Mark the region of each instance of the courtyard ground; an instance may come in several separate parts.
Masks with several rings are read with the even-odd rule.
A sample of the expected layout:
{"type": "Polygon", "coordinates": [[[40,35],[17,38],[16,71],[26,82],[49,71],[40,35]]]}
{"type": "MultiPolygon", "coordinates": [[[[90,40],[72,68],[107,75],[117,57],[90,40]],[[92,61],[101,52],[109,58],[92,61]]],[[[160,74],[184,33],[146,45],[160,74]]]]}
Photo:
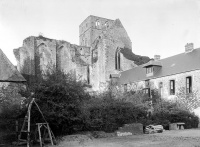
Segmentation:
{"type": "Polygon", "coordinates": [[[162,133],[152,134],[134,135],[130,136],[114,137],[97,139],[93,139],[85,137],[82,136],[82,138],[80,137],[75,140],[70,141],[68,137],[64,137],[64,138],[60,143],[59,145],[55,146],[56,147],[200,147],[200,129],[187,129],[185,130],[181,130],[165,131],[162,133]]]}
{"type": "MultiPolygon", "coordinates": [[[[177,130],[169,131],[167,130],[162,133],[150,134],[135,135],[118,137],[112,137],[95,139],[87,135],[73,135],[73,139],[71,136],[67,136],[63,137],[62,141],[57,145],[53,146],[54,147],[200,147],[200,129],[188,129],[184,130],[177,130]]],[[[8,144],[0,144],[0,147],[15,147],[15,146],[8,144]]],[[[47,145],[48,147],[52,147],[52,146],[51,145],[47,145]]],[[[33,147],[39,147],[39,145],[37,145],[33,147]]]]}

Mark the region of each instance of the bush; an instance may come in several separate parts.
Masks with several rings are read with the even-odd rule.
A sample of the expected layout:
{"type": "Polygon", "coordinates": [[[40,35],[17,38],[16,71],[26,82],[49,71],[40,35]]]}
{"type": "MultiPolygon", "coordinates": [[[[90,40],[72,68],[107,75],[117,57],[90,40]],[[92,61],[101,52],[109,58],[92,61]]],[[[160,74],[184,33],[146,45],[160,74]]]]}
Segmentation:
{"type": "Polygon", "coordinates": [[[139,122],[141,122],[143,118],[147,117],[146,116],[146,112],[144,108],[142,107],[136,106],[129,102],[125,102],[120,100],[112,99],[93,99],[92,102],[88,103],[91,104],[87,106],[87,111],[89,112],[89,116],[86,123],[88,127],[87,129],[93,131],[99,131],[112,132],[116,130],[124,124],[139,122]]]}
{"type": "MultiPolygon", "coordinates": [[[[83,117],[82,105],[86,99],[87,100],[90,97],[88,93],[85,92],[85,87],[84,83],[80,82],[78,82],[74,79],[72,78],[70,74],[65,75],[64,73],[59,71],[54,70],[50,72],[49,73],[48,71],[46,75],[44,75],[44,79],[41,79],[39,83],[38,83],[32,87],[28,87],[27,92],[22,93],[25,95],[30,97],[30,92],[34,92],[34,95],[31,96],[36,98],[36,101],[44,115],[44,116],[49,123],[53,131],[56,135],[65,134],[70,134],[82,129],[83,125],[83,117]]],[[[31,118],[33,123],[37,122],[41,122],[43,121],[39,111],[37,111],[36,107],[32,107],[32,116],[31,118]]]]}
{"type": "Polygon", "coordinates": [[[185,127],[186,129],[193,128],[197,128],[198,126],[199,120],[197,116],[193,113],[187,110],[184,110],[175,103],[171,102],[163,101],[155,105],[155,109],[154,114],[153,114],[151,119],[152,121],[152,123],[157,124],[163,125],[165,129],[168,129],[170,123],[180,122],[184,122],[185,123],[185,127]]]}
{"type": "MultiPolygon", "coordinates": [[[[49,72],[44,76],[45,78],[40,80],[40,82],[36,85],[27,89],[27,91],[22,93],[25,97],[30,97],[32,91],[35,94],[31,97],[35,97],[38,104],[45,117],[49,123],[54,133],[57,135],[71,134],[76,132],[85,131],[103,131],[110,132],[115,131],[119,127],[126,123],[130,123],[142,121],[146,116],[146,112],[143,106],[136,106],[132,103],[117,99],[114,98],[112,94],[108,91],[100,95],[91,96],[87,93],[85,89],[88,86],[79,81],[77,81],[69,74],[66,75],[62,72],[54,70],[55,71],[49,72]]],[[[31,123],[42,122],[41,116],[35,107],[32,108],[31,123]]]]}
{"type": "MultiPolygon", "coordinates": [[[[143,125],[154,124],[161,124],[166,128],[170,122],[182,121],[186,123],[186,128],[193,127],[197,125],[197,118],[189,112],[184,112],[180,109],[177,109],[176,105],[168,102],[162,101],[155,90],[153,100],[154,113],[151,118],[147,118],[147,109],[150,107],[145,103],[149,101],[149,99],[139,93],[133,91],[126,94],[119,93],[123,97],[119,99],[118,93],[114,93],[109,89],[103,93],[99,95],[94,95],[92,96],[87,93],[85,89],[86,89],[87,85],[75,79],[69,74],[66,75],[62,72],[54,70],[50,73],[48,73],[44,76],[45,78],[40,80],[40,82],[33,86],[28,88],[27,91],[22,93],[25,97],[31,97],[30,92],[35,92],[32,96],[36,98],[36,100],[46,119],[49,123],[55,135],[61,135],[70,134],[82,131],[99,131],[112,132],[116,130],[120,127],[125,124],[132,123],[142,123],[143,125]]],[[[37,110],[33,106],[32,113],[31,122],[34,123],[43,121],[37,110]]]]}

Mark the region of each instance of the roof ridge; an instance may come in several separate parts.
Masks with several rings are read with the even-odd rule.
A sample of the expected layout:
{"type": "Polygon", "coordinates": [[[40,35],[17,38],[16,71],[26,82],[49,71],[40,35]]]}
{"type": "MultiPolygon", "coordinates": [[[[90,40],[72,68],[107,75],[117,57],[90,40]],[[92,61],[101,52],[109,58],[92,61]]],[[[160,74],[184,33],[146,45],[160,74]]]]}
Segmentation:
{"type": "Polygon", "coordinates": [[[1,56],[0,61],[1,59],[0,67],[2,68],[0,72],[0,80],[3,81],[10,81],[8,82],[12,81],[14,82],[15,81],[22,82],[26,81],[22,75],[20,73],[14,66],[11,62],[3,52],[0,48],[0,58],[1,56]]]}

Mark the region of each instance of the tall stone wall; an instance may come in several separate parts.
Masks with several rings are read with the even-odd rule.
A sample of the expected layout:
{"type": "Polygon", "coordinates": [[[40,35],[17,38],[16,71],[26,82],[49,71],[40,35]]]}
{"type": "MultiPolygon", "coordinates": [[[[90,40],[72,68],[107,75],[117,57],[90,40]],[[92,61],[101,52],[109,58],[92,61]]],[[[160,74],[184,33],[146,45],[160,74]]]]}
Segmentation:
{"type": "Polygon", "coordinates": [[[101,39],[99,39],[95,41],[92,47],[92,51],[91,55],[92,53],[91,64],[91,84],[93,88],[95,91],[99,90],[100,84],[101,82],[105,82],[105,80],[102,81],[102,79],[105,79],[105,61],[102,60],[105,56],[102,49],[103,49],[103,43],[101,39]]]}
{"type": "Polygon", "coordinates": [[[42,36],[35,37],[33,36],[26,38],[23,43],[23,46],[19,48],[14,50],[15,55],[17,60],[17,67],[19,71],[23,74],[32,75],[37,78],[41,73],[45,73],[49,69],[55,68],[63,71],[66,73],[72,72],[76,76],[77,80],[85,81],[93,87],[93,90],[97,91],[104,88],[110,80],[110,74],[117,74],[122,71],[127,70],[135,66],[134,62],[127,59],[120,52],[120,63],[121,67],[120,70],[116,70],[115,67],[116,62],[115,58],[117,49],[124,48],[132,49],[132,44],[130,39],[126,31],[118,19],[114,21],[109,19],[93,16],[88,16],[79,27],[80,39],[80,46],[76,45],[70,43],[65,41],[46,38],[42,36]]]}
{"type": "Polygon", "coordinates": [[[32,36],[27,38],[23,41],[23,46],[17,49],[14,49],[14,54],[16,58],[17,62],[17,68],[19,72],[24,74],[31,75],[35,75],[35,62],[33,62],[35,59],[35,51],[34,47],[35,49],[34,40],[35,38],[32,36]]]}
{"type": "Polygon", "coordinates": [[[90,48],[89,47],[81,46],[74,45],[69,43],[69,42],[52,39],[46,38],[41,36],[37,37],[32,36],[27,38],[23,41],[23,46],[17,49],[14,49],[14,53],[17,60],[17,67],[19,71],[23,74],[27,75],[40,76],[41,73],[45,73],[46,71],[51,70],[54,68],[56,68],[65,72],[65,73],[69,73],[70,72],[77,75],[82,75],[82,79],[86,80],[87,78],[87,67],[91,62],[90,52],[90,48]]]}
{"type": "Polygon", "coordinates": [[[56,65],[56,50],[57,44],[56,40],[50,39],[39,37],[35,37],[35,49],[34,47],[35,53],[35,61],[39,63],[36,63],[36,74],[39,74],[40,72],[41,71],[45,73],[47,71],[53,69],[56,65]]]}

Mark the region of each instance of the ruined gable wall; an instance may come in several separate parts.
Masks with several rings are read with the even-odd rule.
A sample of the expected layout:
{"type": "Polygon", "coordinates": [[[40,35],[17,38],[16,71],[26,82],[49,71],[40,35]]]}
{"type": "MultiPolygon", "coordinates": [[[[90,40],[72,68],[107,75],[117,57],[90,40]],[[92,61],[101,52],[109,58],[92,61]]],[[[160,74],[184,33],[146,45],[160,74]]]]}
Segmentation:
{"type": "Polygon", "coordinates": [[[81,74],[82,79],[86,80],[87,78],[87,66],[91,63],[90,48],[88,47],[74,45],[69,43],[69,42],[51,39],[45,38],[41,36],[38,37],[29,37],[24,40],[23,46],[19,48],[14,50],[15,56],[17,60],[18,64],[17,65],[19,70],[22,74],[33,75],[40,75],[42,71],[43,72],[45,73],[48,69],[52,70],[50,69],[56,68],[61,70],[65,72],[66,73],[70,72],[74,75],[80,76],[81,74]]]}
{"type": "Polygon", "coordinates": [[[35,46],[36,58],[35,60],[39,62],[39,70],[45,73],[48,69],[49,70],[53,69],[56,65],[56,46],[57,48],[56,40],[44,38],[42,37],[36,37],[35,40],[35,46]]]}
{"type": "Polygon", "coordinates": [[[114,21],[112,26],[105,32],[102,33],[104,33],[104,37],[105,36],[109,39],[113,40],[114,41],[121,41],[124,45],[125,49],[126,48],[132,49],[132,43],[125,29],[121,23],[119,19],[118,19],[114,21]]]}
{"type": "Polygon", "coordinates": [[[20,73],[30,75],[35,75],[35,61],[34,63],[35,58],[34,43],[34,37],[33,36],[26,38],[23,42],[23,46],[17,49],[14,49],[13,51],[17,61],[17,68],[20,73]],[[24,66],[25,65],[27,66],[24,66]]]}
{"type": "MultiPolygon", "coordinates": [[[[107,43],[107,49],[106,49],[108,53],[107,54],[109,63],[107,64],[108,66],[109,67],[105,68],[109,70],[111,67],[113,71],[113,73],[116,73],[115,69],[112,68],[115,68],[115,53],[117,48],[125,48],[132,49],[132,43],[126,31],[122,25],[120,21],[121,20],[115,20],[115,22],[113,22],[113,26],[111,26],[111,28],[106,31],[107,32],[103,34],[104,38],[108,40],[107,43]]],[[[121,65],[121,71],[127,70],[132,68],[136,66],[133,61],[127,59],[121,54],[120,53],[121,65]]]]}
{"type": "Polygon", "coordinates": [[[131,48],[131,42],[124,28],[118,24],[117,25],[119,26],[111,26],[111,28],[101,34],[95,41],[92,47],[92,59],[95,63],[92,62],[92,78],[94,87],[99,90],[105,88],[105,87],[110,80],[110,74],[117,74],[124,70],[126,70],[130,69],[135,66],[134,62],[129,60],[124,57],[122,53],[120,54],[121,68],[120,70],[116,70],[115,67],[115,54],[117,49],[120,48],[125,48],[123,47],[131,48]]]}
{"type": "MultiPolygon", "coordinates": [[[[122,42],[118,42],[114,41],[114,42],[111,40],[106,39],[104,40],[105,44],[105,48],[104,48],[106,52],[105,56],[106,60],[105,59],[106,65],[105,69],[106,71],[106,80],[109,81],[110,79],[110,74],[116,74],[120,73],[120,70],[116,70],[115,67],[115,56],[117,48],[119,47],[119,48],[124,46],[122,42]]],[[[123,62],[123,58],[122,60],[123,55],[121,54],[120,55],[121,63],[123,62]]],[[[123,68],[122,65],[121,68],[123,68]]]]}

